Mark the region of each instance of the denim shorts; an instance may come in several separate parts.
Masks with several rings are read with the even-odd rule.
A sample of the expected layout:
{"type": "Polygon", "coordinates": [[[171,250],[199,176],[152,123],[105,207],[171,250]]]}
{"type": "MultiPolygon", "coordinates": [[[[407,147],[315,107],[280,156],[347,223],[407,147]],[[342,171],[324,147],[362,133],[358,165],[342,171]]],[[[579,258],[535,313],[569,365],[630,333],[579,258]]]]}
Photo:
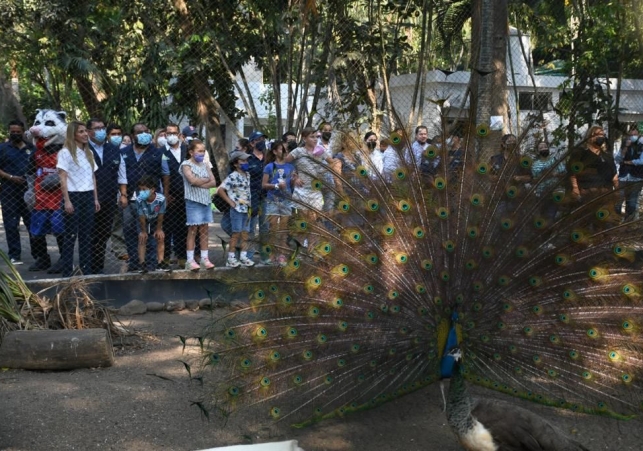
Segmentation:
{"type": "Polygon", "coordinates": [[[64,233],[64,218],[62,210],[32,210],[30,229],[30,233],[35,236],[44,236],[48,234],[58,235],[64,233]]]}
{"type": "Polygon", "coordinates": [[[265,210],[264,208],[265,215],[269,216],[273,215],[284,216],[291,216],[292,206],[290,202],[285,199],[273,201],[267,200],[265,204],[265,210]]]}
{"type": "Polygon", "coordinates": [[[231,231],[232,233],[249,232],[250,219],[247,212],[241,213],[237,211],[232,207],[230,211],[231,231]]]}
{"type": "MultiPolygon", "coordinates": [[[[186,209],[186,225],[190,226],[195,225],[199,225],[208,224],[213,222],[213,213],[209,204],[207,205],[186,199],[185,201],[186,209]]],[[[172,218],[168,218],[168,220],[172,220],[172,218]]]]}

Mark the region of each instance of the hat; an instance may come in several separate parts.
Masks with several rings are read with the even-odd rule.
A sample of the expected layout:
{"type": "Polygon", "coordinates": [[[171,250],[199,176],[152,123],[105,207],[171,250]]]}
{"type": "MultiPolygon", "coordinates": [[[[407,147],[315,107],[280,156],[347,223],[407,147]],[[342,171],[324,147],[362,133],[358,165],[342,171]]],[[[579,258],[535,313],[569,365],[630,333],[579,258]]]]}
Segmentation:
{"type": "Polygon", "coordinates": [[[265,136],[262,132],[258,131],[254,131],[249,137],[248,140],[251,142],[265,136]]]}
{"type": "Polygon", "coordinates": [[[186,137],[191,137],[198,134],[198,132],[194,126],[188,125],[182,129],[182,134],[186,137]]]}
{"type": "Polygon", "coordinates": [[[230,155],[230,162],[233,162],[239,159],[243,160],[248,159],[250,155],[242,151],[233,151],[230,155]]]}

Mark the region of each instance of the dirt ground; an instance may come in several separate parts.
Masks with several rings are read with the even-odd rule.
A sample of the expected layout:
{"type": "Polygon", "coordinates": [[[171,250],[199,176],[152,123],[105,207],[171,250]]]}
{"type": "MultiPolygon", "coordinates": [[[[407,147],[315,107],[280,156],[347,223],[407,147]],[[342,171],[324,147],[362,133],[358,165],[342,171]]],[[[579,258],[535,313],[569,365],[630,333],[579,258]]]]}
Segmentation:
{"type": "MultiPolygon", "coordinates": [[[[360,450],[395,451],[460,450],[441,410],[439,387],[435,385],[369,411],[349,416],[342,420],[331,420],[303,430],[291,429],[286,425],[276,427],[268,421],[258,419],[250,414],[233,416],[225,426],[218,420],[204,421],[196,407],[190,405],[194,394],[181,363],[182,347],[176,335],[197,334],[210,319],[210,312],[183,312],[174,313],[149,313],[143,316],[122,318],[124,323],[138,331],[145,339],[115,344],[116,360],[112,368],[57,372],[41,372],[10,370],[0,371],[0,449],[15,451],[60,450],[121,450],[142,451],[165,450],[190,451],[225,445],[296,439],[305,451],[337,451],[360,450]]],[[[592,450],[643,450],[643,431],[638,420],[626,422],[574,414],[516,400],[512,400],[544,416],[592,450]]],[[[474,395],[501,397],[494,393],[473,388],[474,395]]]]}

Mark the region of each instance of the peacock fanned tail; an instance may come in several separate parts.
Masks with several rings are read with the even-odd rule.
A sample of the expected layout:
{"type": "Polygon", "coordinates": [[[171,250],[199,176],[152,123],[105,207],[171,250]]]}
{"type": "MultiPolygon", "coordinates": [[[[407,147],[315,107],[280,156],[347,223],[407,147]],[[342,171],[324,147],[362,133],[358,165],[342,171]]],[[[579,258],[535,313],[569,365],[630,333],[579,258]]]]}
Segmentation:
{"type": "MultiPolygon", "coordinates": [[[[643,390],[642,334],[643,322],[641,251],[643,246],[640,221],[623,222],[613,209],[619,192],[603,194],[577,202],[565,188],[564,177],[551,186],[557,165],[526,185],[518,177],[534,163],[528,156],[515,155],[498,171],[494,171],[488,160],[501,147],[486,127],[469,126],[462,140],[464,152],[460,164],[454,168],[446,151],[432,144],[422,158],[437,168],[434,174],[427,176],[413,156],[409,135],[401,130],[389,133],[399,158],[399,167],[387,177],[378,175],[366,164],[358,165],[352,174],[334,172],[335,184],[318,177],[315,188],[335,193],[335,210],[317,212],[316,222],[301,214],[293,216],[289,232],[296,247],[271,251],[292,256],[286,265],[252,272],[237,270],[227,272],[234,289],[250,294],[247,308],[230,313],[210,327],[202,358],[211,403],[226,412],[254,405],[259,415],[299,425],[372,407],[440,380],[440,360],[453,321],[464,356],[464,375],[470,382],[543,404],[623,418],[641,413],[643,390]],[[556,216],[545,214],[553,206],[556,216]]],[[[346,148],[359,148],[359,142],[345,143],[346,148]]],[[[569,157],[562,153],[557,160],[563,165],[569,157]]],[[[443,143],[450,132],[443,126],[443,143]]],[[[519,142],[531,132],[528,127],[519,142]]]]}

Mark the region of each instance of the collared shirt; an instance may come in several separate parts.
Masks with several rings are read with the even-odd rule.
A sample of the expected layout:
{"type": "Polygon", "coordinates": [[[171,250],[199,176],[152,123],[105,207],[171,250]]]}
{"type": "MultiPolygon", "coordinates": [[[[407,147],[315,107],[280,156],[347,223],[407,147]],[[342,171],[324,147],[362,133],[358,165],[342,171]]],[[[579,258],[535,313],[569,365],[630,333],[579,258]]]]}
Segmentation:
{"type": "Polygon", "coordinates": [[[97,168],[96,163],[88,160],[84,150],[81,147],[76,149],[76,163],[73,159],[70,150],[66,148],[63,148],[58,152],[56,168],[63,170],[67,173],[67,188],[68,192],[85,192],[94,190],[94,180],[93,173],[97,168]]]}

